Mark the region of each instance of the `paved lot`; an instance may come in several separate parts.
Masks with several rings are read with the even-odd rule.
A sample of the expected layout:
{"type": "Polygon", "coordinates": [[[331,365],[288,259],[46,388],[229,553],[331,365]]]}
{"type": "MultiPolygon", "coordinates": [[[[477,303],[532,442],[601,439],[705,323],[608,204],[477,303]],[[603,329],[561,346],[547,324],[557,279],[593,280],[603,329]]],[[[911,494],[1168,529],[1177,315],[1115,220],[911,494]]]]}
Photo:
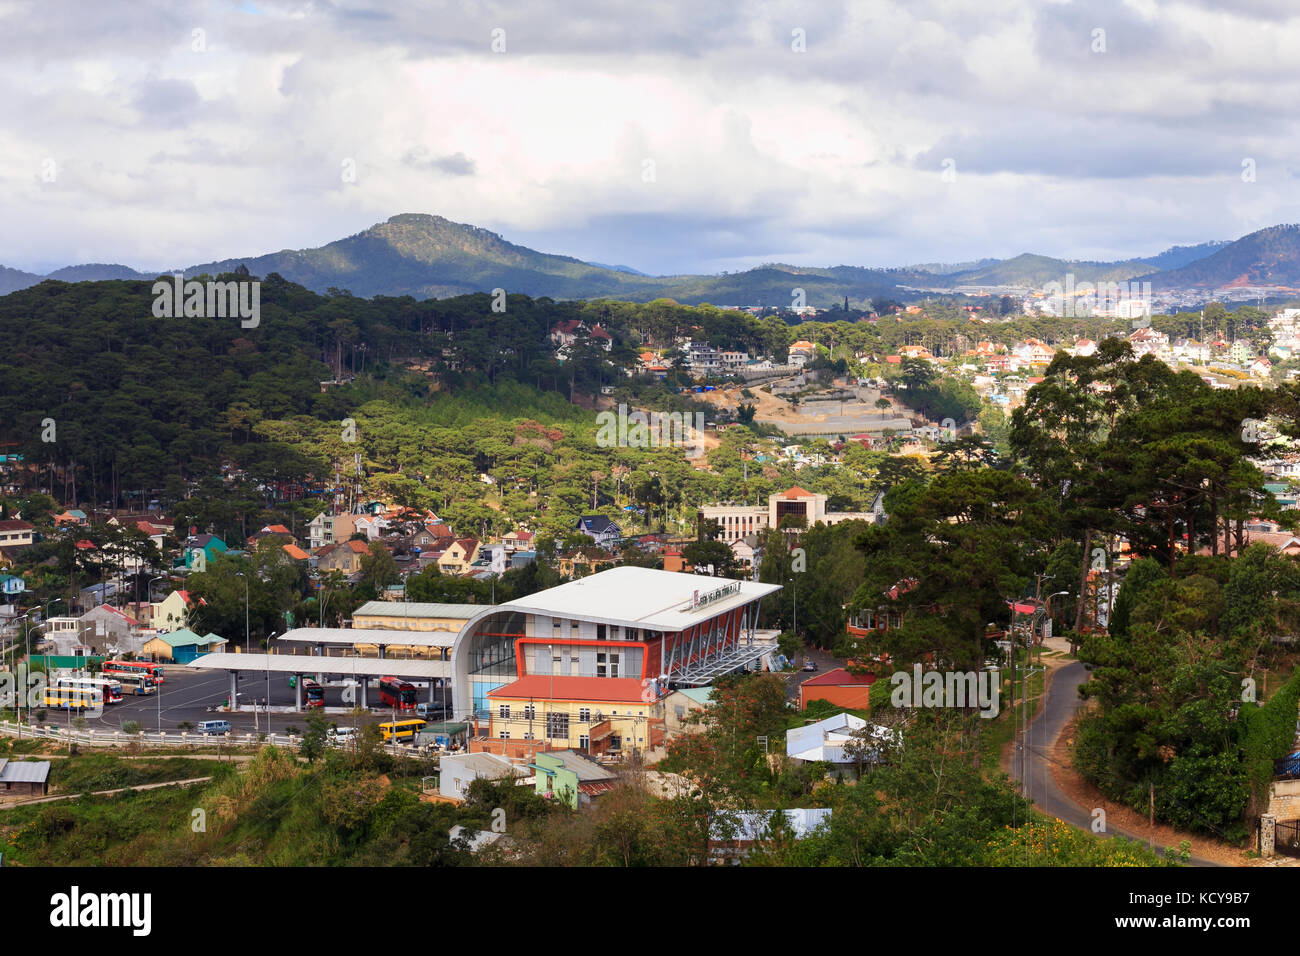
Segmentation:
{"type": "MultiPolygon", "coordinates": [[[[88,730],[119,730],[124,722],[137,721],[145,731],[175,731],[182,721],[197,725],[202,720],[227,719],[236,733],[267,731],[267,715],[263,712],[255,715],[251,712],[215,713],[207,709],[223,705],[229,695],[229,679],[226,672],[212,672],[176,665],[164,667],[165,680],[157,694],[143,697],[126,695],[121,703],[107,705],[101,717],[88,720],[88,730]]],[[[268,695],[268,683],[265,673],[245,672],[237,684],[240,703],[264,703],[268,695]]],[[[295,689],[288,687],[288,676],[271,674],[269,682],[269,694],[272,707],[287,707],[295,704],[295,689]]],[[[281,734],[291,727],[304,728],[307,711],[292,713],[271,713],[271,730],[281,734]]],[[[326,688],[325,699],[328,707],[345,707],[342,688],[326,688]]],[[[359,722],[366,723],[393,719],[391,710],[372,709],[371,716],[359,722]]],[[[67,721],[66,713],[52,709],[47,712],[47,723],[59,724],[67,721]]],[[[349,714],[329,714],[329,721],[343,725],[357,723],[349,714]]],[[[378,700],[377,690],[371,688],[369,700],[378,700]]]]}

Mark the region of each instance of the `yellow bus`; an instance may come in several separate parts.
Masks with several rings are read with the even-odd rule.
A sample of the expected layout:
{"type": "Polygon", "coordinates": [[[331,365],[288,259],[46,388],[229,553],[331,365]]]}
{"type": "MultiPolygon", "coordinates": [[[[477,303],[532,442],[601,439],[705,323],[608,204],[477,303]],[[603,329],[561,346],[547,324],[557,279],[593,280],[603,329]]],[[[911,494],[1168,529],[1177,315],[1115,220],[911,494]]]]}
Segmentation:
{"type": "Polygon", "coordinates": [[[47,707],[75,710],[102,706],[104,699],[104,691],[101,685],[93,681],[71,678],[56,678],[55,682],[46,686],[44,693],[44,702],[47,707]]]}
{"type": "Polygon", "coordinates": [[[379,723],[379,727],[384,741],[397,740],[411,740],[423,729],[427,722],[419,719],[402,720],[379,723]]]}

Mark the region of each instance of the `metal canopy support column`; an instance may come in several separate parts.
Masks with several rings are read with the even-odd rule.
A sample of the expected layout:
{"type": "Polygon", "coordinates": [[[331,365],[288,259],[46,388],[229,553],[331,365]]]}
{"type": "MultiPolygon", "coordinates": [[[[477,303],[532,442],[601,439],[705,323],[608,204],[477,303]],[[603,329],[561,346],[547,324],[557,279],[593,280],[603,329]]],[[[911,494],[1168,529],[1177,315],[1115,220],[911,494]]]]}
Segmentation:
{"type": "Polygon", "coordinates": [[[229,704],[232,710],[236,707],[237,687],[237,672],[232,669],[229,673],[230,684],[229,699],[229,704]]]}
{"type": "Polygon", "coordinates": [[[303,710],[303,686],[304,675],[300,674],[294,674],[295,694],[295,710],[303,710]]]}

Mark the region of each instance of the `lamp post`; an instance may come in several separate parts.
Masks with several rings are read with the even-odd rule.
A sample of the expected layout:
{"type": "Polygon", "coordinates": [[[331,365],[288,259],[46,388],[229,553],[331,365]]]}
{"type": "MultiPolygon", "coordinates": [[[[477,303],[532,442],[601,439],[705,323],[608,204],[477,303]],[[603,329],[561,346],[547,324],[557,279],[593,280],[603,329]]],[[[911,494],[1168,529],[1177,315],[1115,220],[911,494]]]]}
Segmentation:
{"type": "Polygon", "coordinates": [[[271,732],[270,710],[270,692],[269,669],[270,641],[276,636],[278,632],[273,632],[267,636],[267,645],[265,658],[266,700],[266,706],[268,734],[271,732]]]}

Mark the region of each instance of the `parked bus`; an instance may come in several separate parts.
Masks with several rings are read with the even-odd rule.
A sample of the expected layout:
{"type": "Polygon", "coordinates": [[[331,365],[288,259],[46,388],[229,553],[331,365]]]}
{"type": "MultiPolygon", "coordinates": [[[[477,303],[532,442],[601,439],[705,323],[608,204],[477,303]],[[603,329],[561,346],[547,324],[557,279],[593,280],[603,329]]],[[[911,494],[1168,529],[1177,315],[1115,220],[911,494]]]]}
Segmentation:
{"type": "Polygon", "coordinates": [[[110,660],[103,663],[103,671],[104,675],[118,676],[129,674],[144,674],[153,679],[154,683],[159,684],[164,683],[163,671],[160,665],[144,662],[110,660]]]}
{"type": "Polygon", "coordinates": [[[123,694],[136,695],[150,695],[157,692],[157,688],[152,678],[144,674],[122,674],[112,679],[119,683],[123,694]]]}
{"type": "Polygon", "coordinates": [[[57,707],[62,709],[79,710],[101,706],[103,702],[104,692],[101,686],[90,679],[82,678],[56,678],[52,683],[47,685],[44,692],[44,702],[47,707],[57,707]]]}
{"type": "Polygon", "coordinates": [[[379,686],[380,698],[382,706],[400,710],[414,710],[416,705],[416,688],[410,683],[391,676],[385,676],[380,679],[379,686]]]}
{"type": "Polygon", "coordinates": [[[427,721],[416,719],[403,720],[380,723],[379,727],[384,741],[397,740],[413,740],[418,733],[425,727],[427,721]]]}
{"type": "Polygon", "coordinates": [[[325,705],[324,694],[324,690],[319,683],[312,679],[308,678],[303,678],[302,685],[305,695],[305,706],[309,708],[323,708],[325,705]]]}
{"type": "Polygon", "coordinates": [[[120,703],[123,699],[122,687],[118,678],[108,679],[100,677],[92,677],[90,678],[78,678],[80,680],[99,687],[103,696],[103,703],[108,704],[120,703]]]}

